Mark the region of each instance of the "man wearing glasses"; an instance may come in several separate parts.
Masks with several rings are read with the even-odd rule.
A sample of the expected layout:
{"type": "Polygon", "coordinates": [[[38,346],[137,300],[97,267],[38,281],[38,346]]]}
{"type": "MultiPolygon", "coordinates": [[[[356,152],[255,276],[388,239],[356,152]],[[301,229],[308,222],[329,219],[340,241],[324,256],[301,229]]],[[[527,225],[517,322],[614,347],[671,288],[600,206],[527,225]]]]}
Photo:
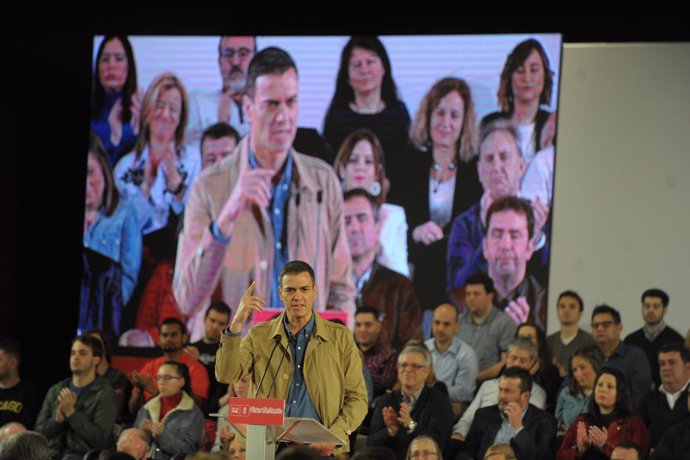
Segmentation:
{"type": "Polygon", "coordinates": [[[431,370],[432,357],[427,348],[421,345],[407,345],[400,354],[398,360],[398,377],[400,384],[400,389],[385,395],[379,399],[372,418],[370,434],[367,439],[367,445],[386,447],[394,451],[398,459],[404,459],[410,442],[417,436],[426,435],[432,437],[442,450],[449,437],[453,416],[449,397],[425,384],[431,370]]]}
{"type": "Polygon", "coordinates": [[[592,315],[592,334],[596,344],[602,355],[604,365],[614,367],[623,373],[626,383],[631,391],[631,405],[635,410],[642,399],[652,388],[651,372],[646,355],[642,350],[632,345],[628,345],[621,341],[622,324],[620,314],[617,310],[607,305],[603,304],[594,308],[592,315]]]}
{"type": "Polygon", "coordinates": [[[256,38],[252,36],[222,36],[218,46],[218,61],[222,84],[221,90],[213,93],[198,93],[192,94],[189,124],[185,138],[186,143],[197,144],[205,128],[219,122],[227,123],[237,130],[241,138],[249,131],[249,125],[242,104],[242,98],[245,92],[249,64],[256,53],[256,38]]]}

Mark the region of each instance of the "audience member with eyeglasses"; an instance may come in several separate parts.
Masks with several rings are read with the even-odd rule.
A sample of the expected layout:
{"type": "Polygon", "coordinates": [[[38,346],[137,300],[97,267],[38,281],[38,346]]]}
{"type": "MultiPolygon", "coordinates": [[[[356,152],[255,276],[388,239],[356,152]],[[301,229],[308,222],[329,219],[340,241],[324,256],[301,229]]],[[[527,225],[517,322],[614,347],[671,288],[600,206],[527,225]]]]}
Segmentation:
{"type": "Polygon", "coordinates": [[[623,329],[620,314],[617,310],[606,304],[602,304],[594,308],[591,319],[592,334],[598,348],[602,355],[604,365],[615,368],[621,371],[631,391],[631,402],[633,409],[637,408],[641,400],[652,388],[652,379],[649,364],[645,352],[633,345],[625,344],[621,339],[621,333],[623,329]]]}
{"type": "Polygon", "coordinates": [[[135,426],[141,429],[151,436],[152,440],[149,458],[162,459],[168,459],[176,455],[193,453],[197,451],[202,436],[204,416],[191,397],[191,379],[188,368],[185,364],[174,361],[166,361],[159,369],[156,377],[159,393],[141,408],[136,417],[135,426]]]}
{"type": "Polygon", "coordinates": [[[421,435],[429,435],[442,449],[449,437],[453,417],[450,400],[448,396],[426,385],[426,381],[431,371],[432,356],[426,347],[415,344],[406,346],[398,357],[398,377],[400,384],[400,389],[385,395],[379,399],[372,418],[370,434],[367,439],[367,445],[387,447],[394,451],[398,459],[404,460],[412,439],[421,435]]]}

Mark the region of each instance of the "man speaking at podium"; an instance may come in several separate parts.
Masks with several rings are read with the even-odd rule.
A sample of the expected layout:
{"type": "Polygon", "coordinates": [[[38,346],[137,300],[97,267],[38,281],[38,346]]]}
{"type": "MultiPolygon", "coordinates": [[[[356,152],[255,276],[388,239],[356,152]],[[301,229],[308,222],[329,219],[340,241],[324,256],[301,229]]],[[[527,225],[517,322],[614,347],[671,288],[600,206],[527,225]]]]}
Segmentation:
{"type": "MultiPolygon", "coordinates": [[[[360,424],[367,412],[367,395],[363,378],[362,365],[351,331],[343,326],[323,319],[312,309],[317,294],[314,271],[306,262],[290,260],[279,273],[279,296],[285,308],[283,313],[272,320],[252,327],[243,339],[240,333],[254,310],[261,311],[266,304],[265,299],[253,294],[254,282],[244,293],[231,324],[222,337],[216,360],[216,375],[219,382],[232,383],[251,373],[258,397],[286,399],[285,417],[309,417],[317,420],[347,443],[348,437],[360,424]]],[[[320,455],[329,456],[349,451],[347,444],[339,448],[333,445],[311,445],[320,455]]]]}

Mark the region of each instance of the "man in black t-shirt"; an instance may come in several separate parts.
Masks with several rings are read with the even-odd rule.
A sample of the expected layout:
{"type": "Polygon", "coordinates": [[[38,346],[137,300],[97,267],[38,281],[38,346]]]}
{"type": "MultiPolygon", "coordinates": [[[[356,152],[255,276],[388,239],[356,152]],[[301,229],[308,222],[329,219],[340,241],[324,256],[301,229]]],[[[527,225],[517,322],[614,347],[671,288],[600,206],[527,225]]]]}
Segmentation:
{"type": "Polygon", "coordinates": [[[10,422],[18,422],[22,424],[28,429],[32,429],[39,411],[42,394],[36,385],[31,382],[22,380],[19,376],[19,368],[22,358],[20,343],[12,339],[3,339],[0,343],[0,427],[10,422]]]}
{"type": "Polygon", "coordinates": [[[215,368],[216,352],[219,346],[222,331],[228,326],[231,315],[231,310],[229,306],[222,301],[218,300],[211,303],[205,314],[204,322],[205,330],[203,339],[196,342],[185,348],[188,353],[202,363],[207,369],[210,383],[207,407],[207,413],[216,413],[221,405],[218,400],[224,397],[227,392],[227,385],[219,383],[216,379],[215,374],[215,368]]]}

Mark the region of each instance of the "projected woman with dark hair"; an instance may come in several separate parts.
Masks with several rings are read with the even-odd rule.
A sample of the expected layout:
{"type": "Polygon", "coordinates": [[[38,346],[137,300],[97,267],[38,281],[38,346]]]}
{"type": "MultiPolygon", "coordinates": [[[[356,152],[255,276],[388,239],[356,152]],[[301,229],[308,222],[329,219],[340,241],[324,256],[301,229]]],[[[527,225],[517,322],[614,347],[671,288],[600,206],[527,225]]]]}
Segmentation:
{"type": "Polygon", "coordinates": [[[554,73],[550,66],[549,59],[541,43],[534,39],[528,39],[518,44],[508,56],[501,74],[497,96],[501,111],[492,113],[484,117],[481,123],[482,127],[499,118],[506,118],[511,120],[519,133],[520,145],[525,160],[529,164],[537,152],[554,143],[554,130],[543,129],[550,117],[555,118],[556,113],[551,113],[541,107],[551,103],[554,80],[554,73]]]}
{"type": "Polygon", "coordinates": [[[141,262],[142,240],[140,229],[135,214],[127,203],[121,199],[116,188],[110,166],[101,142],[95,134],[91,134],[88,156],[83,243],[84,247],[81,303],[79,317],[79,325],[80,331],[93,328],[103,329],[113,336],[119,336],[122,310],[130,298],[135,287],[141,262]]]}
{"type": "Polygon", "coordinates": [[[400,157],[408,141],[408,132],[410,117],[406,106],[398,97],[396,85],[393,78],[392,67],[386,50],[380,40],[374,36],[353,36],[342,50],[334,95],[325,117],[323,135],[334,151],[338,151],[345,138],[357,129],[366,128],[375,133],[381,143],[384,151],[393,193],[397,194],[396,186],[398,175],[397,165],[401,163],[400,157]]]}
{"type": "Polygon", "coordinates": [[[136,143],[139,130],[140,96],[138,92],[136,66],[132,47],[126,36],[114,35],[106,35],[98,48],[94,72],[92,102],[91,129],[102,141],[110,164],[114,165],[120,157],[133,148],[136,143]]]}

